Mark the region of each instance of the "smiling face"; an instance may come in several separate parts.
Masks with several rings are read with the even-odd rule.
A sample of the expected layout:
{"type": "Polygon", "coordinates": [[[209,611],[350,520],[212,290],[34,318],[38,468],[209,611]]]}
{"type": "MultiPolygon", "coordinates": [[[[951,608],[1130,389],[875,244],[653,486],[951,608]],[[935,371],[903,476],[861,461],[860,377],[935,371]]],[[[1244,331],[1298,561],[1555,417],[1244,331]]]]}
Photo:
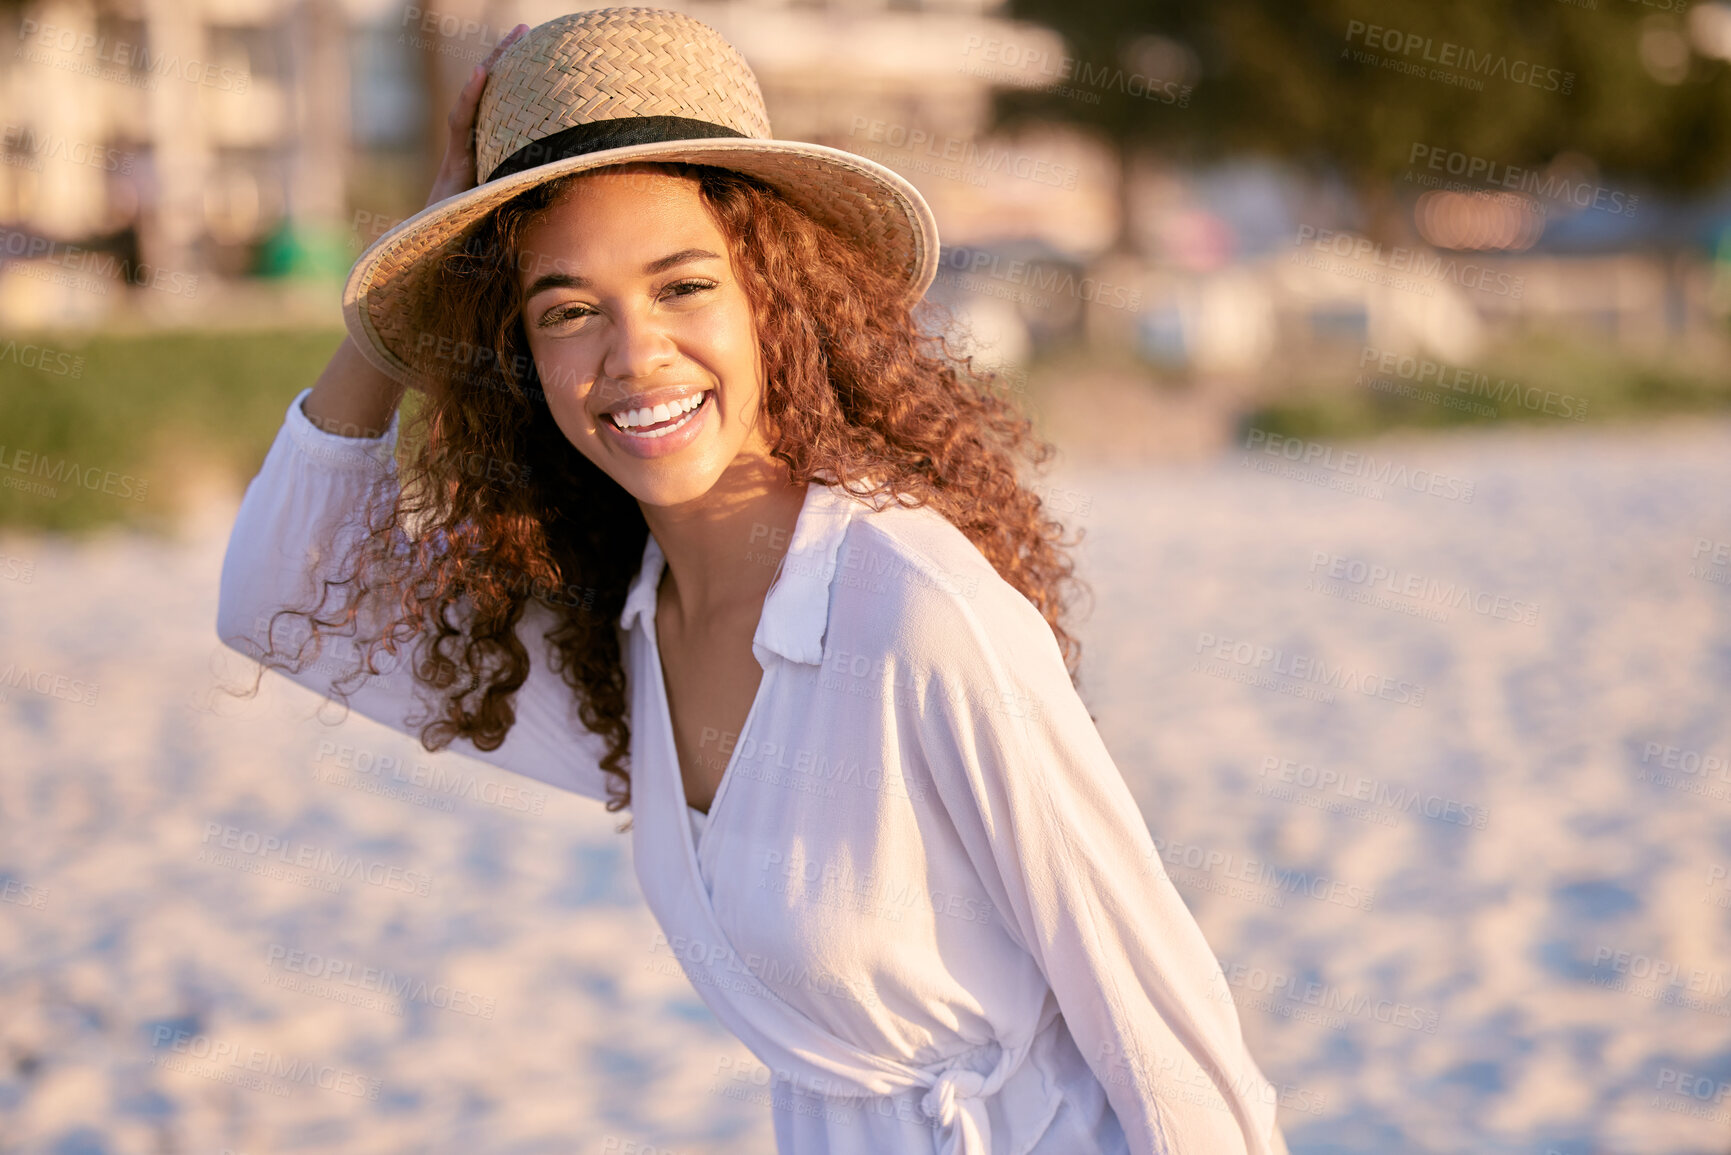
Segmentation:
{"type": "Polygon", "coordinates": [[[516,272],[524,299],[523,326],[554,421],[573,445],[641,503],[668,507],[699,499],[742,456],[769,459],[769,442],[762,427],[763,369],[750,302],[730,263],[728,240],[705,206],[696,180],[655,171],[614,169],[583,175],[523,233],[516,272]]]}

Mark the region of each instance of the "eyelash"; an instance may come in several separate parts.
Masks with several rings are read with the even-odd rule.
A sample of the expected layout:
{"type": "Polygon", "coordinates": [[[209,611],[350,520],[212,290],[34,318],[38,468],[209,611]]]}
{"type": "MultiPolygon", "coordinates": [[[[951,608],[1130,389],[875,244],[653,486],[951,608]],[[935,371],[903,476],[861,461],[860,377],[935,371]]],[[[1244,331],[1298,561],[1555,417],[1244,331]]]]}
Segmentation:
{"type": "MultiPolygon", "coordinates": [[[[542,324],[550,324],[586,315],[581,313],[572,313],[567,310],[588,309],[588,306],[574,305],[555,308],[546,315],[542,324]]],[[[717,288],[716,282],[701,279],[691,278],[672,283],[664,288],[664,292],[690,287],[695,292],[717,288]]],[[[691,296],[692,292],[682,292],[673,294],[678,297],[691,296]]]]}

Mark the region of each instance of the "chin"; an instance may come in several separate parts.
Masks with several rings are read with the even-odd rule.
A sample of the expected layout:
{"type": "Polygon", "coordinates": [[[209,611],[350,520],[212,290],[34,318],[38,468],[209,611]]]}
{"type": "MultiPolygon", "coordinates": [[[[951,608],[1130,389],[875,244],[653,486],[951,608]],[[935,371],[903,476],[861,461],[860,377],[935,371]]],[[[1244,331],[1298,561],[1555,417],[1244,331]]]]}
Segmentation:
{"type": "Polygon", "coordinates": [[[665,507],[676,506],[700,499],[709,493],[721,476],[722,471],[707,464],[656,462],[631,470],[629,476],[614,475],[614,479],[637,500],[646,505],[665,507]]]}

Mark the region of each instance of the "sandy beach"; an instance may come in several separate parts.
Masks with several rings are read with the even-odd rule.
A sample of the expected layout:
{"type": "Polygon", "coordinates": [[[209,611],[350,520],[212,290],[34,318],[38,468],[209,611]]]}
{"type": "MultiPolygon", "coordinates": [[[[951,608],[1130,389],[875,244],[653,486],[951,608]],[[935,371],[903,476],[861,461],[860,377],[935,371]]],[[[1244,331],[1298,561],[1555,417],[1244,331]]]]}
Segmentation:
{"type": "MultiPolygon", "coordinates": [[[[1252,434],[1225,453],[1184,465],[1063,466],[1046,480],[1054,507],[1082,531],[1084,697],[1144,813],[1168,871],[1222,961],[1253,1052],[1281,1091],[1281,1118],[1294,1154],[1726,1155],[1731,1146],[1731,422],[1677,422],[1621,429],[1521,428],[1299,448],[1252,434]]],[[[615,817],[592,802],[418,743],[357,716],[327,726],[317,698],[271,673],[252,700],[221,694],[254,668],[215,642],[216,581],[238,494],[213,494],[175,542],[118,534],[85,544],[14,534],[0,543],[0,1153],[340,1153],[758,1155],[773,1150],[769,1074],[715,1021],[658,939],[615,817]]]]}

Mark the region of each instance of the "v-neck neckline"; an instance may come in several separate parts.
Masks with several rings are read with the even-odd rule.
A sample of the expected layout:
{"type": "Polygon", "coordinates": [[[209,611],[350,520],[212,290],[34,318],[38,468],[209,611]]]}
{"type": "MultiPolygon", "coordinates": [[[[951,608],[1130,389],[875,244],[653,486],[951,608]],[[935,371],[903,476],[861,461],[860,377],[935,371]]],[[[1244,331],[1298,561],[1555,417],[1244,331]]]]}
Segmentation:
{"type": "MultiPolygon", "coordinates": [[[[794,553],[792,542],[777,564],[752,636],[752,652],[764,672],[706,814],[693,808],[687,800],[673,724],[670,696],[661,657],[659,622],[659,588],[668,564],[651,531],[645,546],[645,558],[654,557],[656,573],[639,575],[648,587],[632,591],[637,625],[649,639],[649,658],[660,699],[654,703],[661,713],[661,739],[667,755],[662,786],[674,797],[693,875],[707,897],[698,856],[722,814],[740,754],[777,671],[788,661],[819,662],[822,643],[808,637],[813,606],[788,602],[794,591],[782,589],[785,582],[797,577],[802,583],[814,581],[808,570],[788,570],[788,560],[794,553]],[[693,830],[693,813],[704,815],[702,832],[693,830]],[[770,620],[772,599],[780,597],[774,609],[780,616],[770,620]]],[[[792,540],[812,546],[800,533],[820,533],[829,541],[820,569],[832,566],[841,536],[853,511],[853,502],[822,511],[824,518],[840,517],[840,524],[826,524],[818,530],[807,525],[815,501],[831,501],[831,488],[816,480],[809,482],[793,529],[792,540]]],[[[821,578],[822,591],[800,590],[800,597],[824,596],[821,606],[827,614],[828,577],[821,578]]],[[[834,476],[826,469],[819,474],[834,476]]]]}
{"type": "MultiPolygon", "coordinates": [[[[667,569],[663,556],[660,562],[661,571],[654,576],[656,595],[647,613],[655,679],[659,694],[658,704],[671,773],[674,795],[678,800],[685,840],[698,881],[702,884],[701,849],[711,837],[718,811],[729,792],[729,785],[735,776],[734,769],[761,703],[765,697],[775,664],[763,667],[757,689],[706,812],[698,810],[688,803],[671,712],[671,702],[661,658],[661,638],[658,619],[660,585],[667,569]],[[703,829],[700,835],[692,831],[692,813],[704,815],[703,829]]],[[[765,597],[753,635],[753,658],[758,661],[756,635],[761,630],[770,599],[782,577],[782,564],[778,563],[777,569],[765,597]]]]}

